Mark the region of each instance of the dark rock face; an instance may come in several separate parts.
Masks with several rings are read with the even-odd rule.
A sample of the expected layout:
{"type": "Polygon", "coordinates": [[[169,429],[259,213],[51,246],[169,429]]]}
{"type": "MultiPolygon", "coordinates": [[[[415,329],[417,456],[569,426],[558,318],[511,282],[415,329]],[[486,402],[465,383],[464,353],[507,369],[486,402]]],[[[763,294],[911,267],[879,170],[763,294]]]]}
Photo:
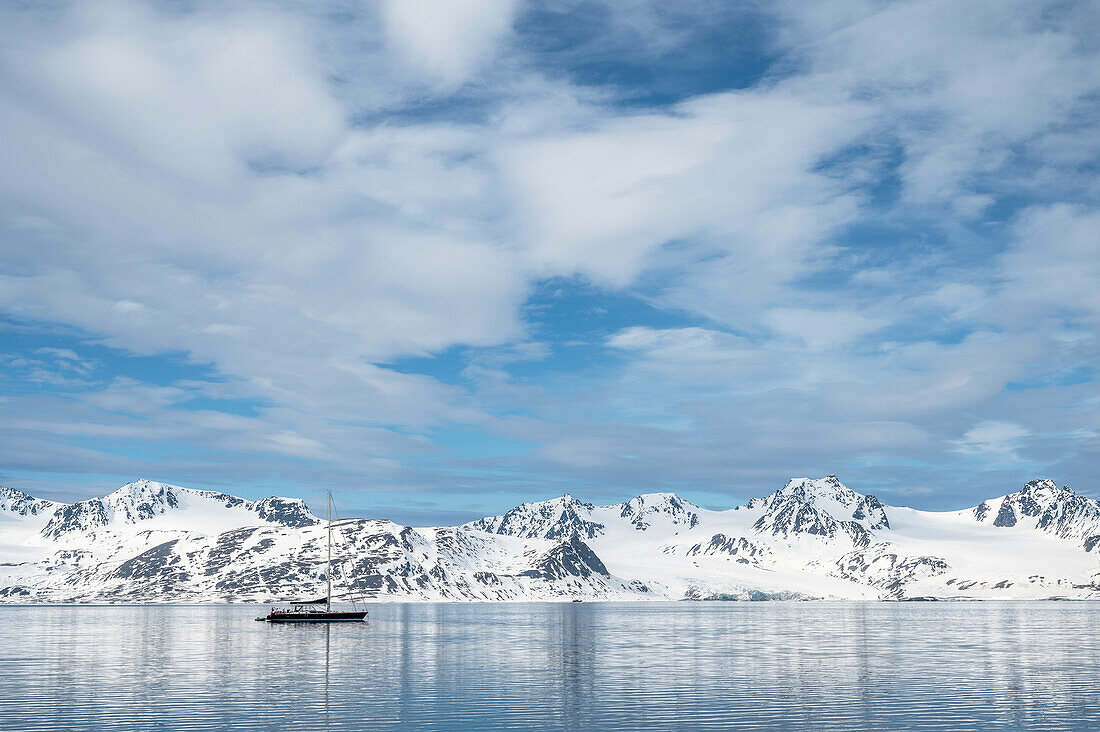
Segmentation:
{"type": "MultiPolygon", "coordinates": [[[[1067,486],[1058,487],[1053,481],[1042,479],[1028,482],[1019,492],[1005,496],[993,525],[999,527],[1015,526],[1023,517],[1036,518],[1036,528],[1066,539],[1078,538],[1085,541],[1100,533],[1100,502],[1077,494],[1067,486]]],[[[981,519],[978,515],[977,509],[974,517],[981,519]]]]}
{"type": "Polygon", "coordinates": [[[179,506],[179,500],[177,494],[165,486],[159,493],[148,500],[135,501],[132,511],[133,515],[137,520],[148,519],[164,512],[165,509],[176,508],[179,506]]]}
{"type": "Polygon", "coordinates": [[[860,497],[853,511],[853,518],[859,520],[867,520],[868,524],[871,529],[878,529],[891,528],[883,504],[872,494],[868,494],[860,497]]]}
{"type": "Polygon", "coordinates": [[[831,538],[836,535],[839,524],[833,517],[800,500],[796,499],[773,507],[755,522],[754,527],[757,532],[786,536],[792,533],[816,535],[831,538]]]}
{"type": "Polygon", "coordinates": [[[1004,501],[993,523],[994,526],[1001,527],[1008,527],[1015,526],[1017,522],[1017,518],[1011,502],[1004,501]]]}
{"type": "Polygon", "coordinates": [[[487,585],[500,585],[500,578],[495,573],[480,571],[475,573],[475,579],[481,583],[487,585]]]}
{"type": "Polygon", "coordinates": [[[713,555],[727,555],[735,558],[739,563],[758,565],[762,559],[772,554],[770,549],[756,544],[743,537],[728,537],[720,532],[713,535],[707,544],[696,544],[685,551],[687,556],[713,555]]]}
{"type": "Polygon", "coordinates": [[[91,500],[65,506],[57,510],[54,515],[41,531],[42,536],[49,539],[59,539],[73,532],[96,527],[106,526],[109,522],[106,506],[102,503],[102,499],[91,500]]]}
{"type": "Polygon", "coordinates": [[[165,574],[166,570],[174,564],[179,564],[179,557],[173,553],[173,549],[177,544],[179,540],[171,540],[146,551],[124,562],[114,571],[114,575],[120,578],[133,580],[155,578],[165,574]]]}
{"type": "Polygon", "coordinates": [[[848,535],[851,539],[853,544],[858,547],[867,547],[871,544],[872,534],[863,525],[855,521],[840,522],[840,526],[848,535]]]}
{"type": "Polygon", "coordinates": [[[610,574],[601,560],[581,539],[575,536],[553,548],[540,558],[532,569],[522,572],[521,576],[548,579],[560,579],[571,577],[586,579],[596,574],[609,579],[610,574]]]}
{"type": "Polygon", "coordinates": [[[270,497],[254,503],[253,509],[261,519],[267,522],[295,528],[309,526],[320,523],[320,519],[313,516],[309,511],[304,502],[298,499],[289,499],[274,497],[270,497]]]}

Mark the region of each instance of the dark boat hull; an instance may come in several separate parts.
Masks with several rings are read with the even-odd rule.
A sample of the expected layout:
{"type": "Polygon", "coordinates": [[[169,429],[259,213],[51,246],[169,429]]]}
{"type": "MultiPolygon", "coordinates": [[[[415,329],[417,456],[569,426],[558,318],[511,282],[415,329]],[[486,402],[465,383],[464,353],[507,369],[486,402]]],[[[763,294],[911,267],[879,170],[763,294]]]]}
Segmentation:
{"type": "Polygon", "coordinates": [[[311,612],[297,613],[293,612],[273,613],[263,618],[266,622],[281,623],[314,622],[345,622],[362,621],[367,614],[366,610],[356,612],[311,612]]]}

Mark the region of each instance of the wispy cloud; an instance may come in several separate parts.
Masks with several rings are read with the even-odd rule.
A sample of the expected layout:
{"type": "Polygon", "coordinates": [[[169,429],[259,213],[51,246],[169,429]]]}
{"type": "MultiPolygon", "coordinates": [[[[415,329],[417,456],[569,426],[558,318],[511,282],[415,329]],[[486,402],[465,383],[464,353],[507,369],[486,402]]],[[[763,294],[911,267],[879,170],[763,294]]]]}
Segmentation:
{"type": "Polygon", "coordinates": [[[975,425],[964,434],[962,438],[956,441],[957,450],[964,454],[991,454],[1000,459],[1015,462],[1019,460],[1016,450],[1030,433],[1020,426],[1009,422],[987,421],[975,425]]]}

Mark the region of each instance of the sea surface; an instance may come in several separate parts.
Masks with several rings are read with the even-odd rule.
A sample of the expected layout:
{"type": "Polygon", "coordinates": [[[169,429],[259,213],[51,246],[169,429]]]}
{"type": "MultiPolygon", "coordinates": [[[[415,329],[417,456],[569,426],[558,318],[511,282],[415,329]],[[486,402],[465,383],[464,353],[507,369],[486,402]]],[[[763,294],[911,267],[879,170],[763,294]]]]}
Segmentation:
{"type": "Polygon", "coordinates": [[[1075,730],[1100,729],[1100,603],[688,603],[372,604],[368,622],[325,625],[271,625],[253,620],[267,608],[231,606],[0,606],[0,730],[454,730],[520,729],[525,730],[1075,730]]]}

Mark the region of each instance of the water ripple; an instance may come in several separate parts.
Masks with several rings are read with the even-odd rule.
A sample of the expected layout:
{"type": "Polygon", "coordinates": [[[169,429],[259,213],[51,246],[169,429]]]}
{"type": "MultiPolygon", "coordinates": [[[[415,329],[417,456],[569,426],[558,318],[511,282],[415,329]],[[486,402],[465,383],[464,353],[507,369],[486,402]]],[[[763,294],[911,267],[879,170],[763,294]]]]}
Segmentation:
{"type": "Polygon", "coordinates": [[[1070,730],[1100,728],[1100,645],[1095,634],[1100,605],[1085,603],[822,604],[816,603],[381,605],[372,608],[369,623],[326,626],[271,625],[252,622],[259,610],[247,607],[0,607],[0,728],[7,730],[356,730],[360,729],[685,730],[1070,730]]]}

